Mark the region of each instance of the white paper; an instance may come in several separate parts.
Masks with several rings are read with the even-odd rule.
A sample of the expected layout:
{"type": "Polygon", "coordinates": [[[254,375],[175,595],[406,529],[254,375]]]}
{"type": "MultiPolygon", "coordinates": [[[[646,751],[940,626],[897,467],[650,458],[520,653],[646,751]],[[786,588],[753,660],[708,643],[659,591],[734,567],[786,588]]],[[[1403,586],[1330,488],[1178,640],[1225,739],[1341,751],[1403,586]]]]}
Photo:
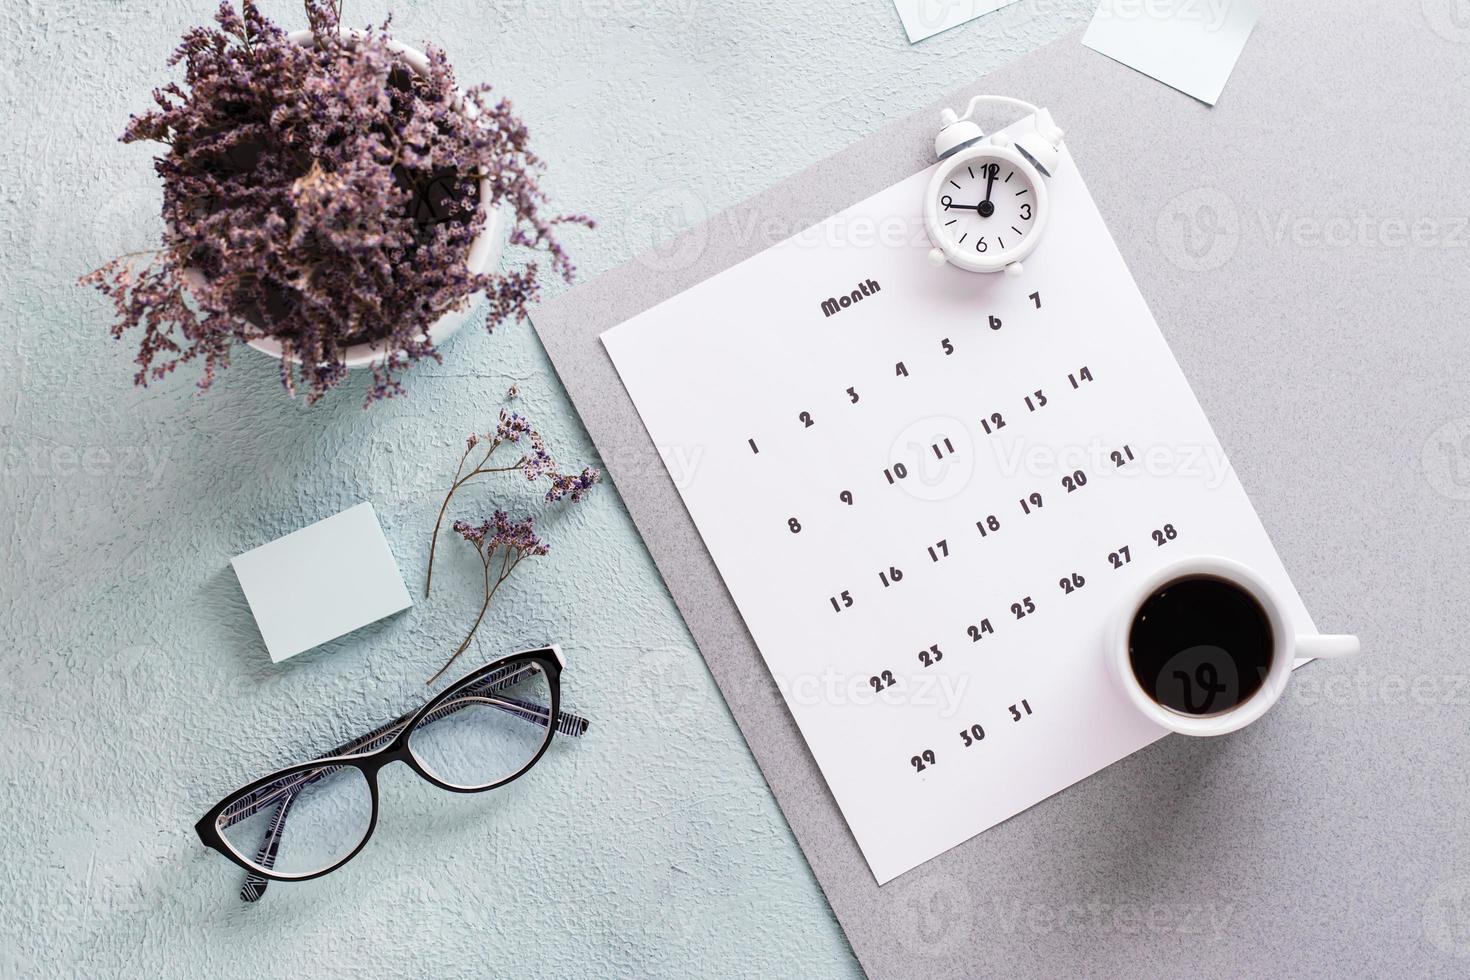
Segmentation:
{"type": "Polygon", "coordinates": [[[1015,2],[1017,0],[893,0],[898,12],[910,43],[915,43],[997,9],[1015,2]]]}
{"type": "Polygon", "coordinates": [[[1310,620],[1067,153],[1051,185],[1052,222],[1019,278],[931,267],[920,214],[929,172],[918,174],[602,334],[610,355],[879,884],[896,876],[1138,749],[1162,734],[1128,706],[1105,672],[1102,630],[1124,592],[1161,564],[1201,552],[1235,557],[1280,589],[1296,629],[1312,632],[1310,620]],[[820,303],[872,281],[880,288],[831,317],[820,303]],[[1042,494],[1042,508],[1020,506],[1033,492],[1042,494]]]}
{"type": "Polygon", "coordinates": [[[1210,105],[1215,105],[1259,16],[1255,0],[1102,0],[1083,39],[1083,44],[1117,61],[1210,105]]]}
{"type": "Polygon", "coordinates": [[[278,662],[413,605],[370,502],[364,503],[233,558],[232,564],[273,662],[278,662]]]}

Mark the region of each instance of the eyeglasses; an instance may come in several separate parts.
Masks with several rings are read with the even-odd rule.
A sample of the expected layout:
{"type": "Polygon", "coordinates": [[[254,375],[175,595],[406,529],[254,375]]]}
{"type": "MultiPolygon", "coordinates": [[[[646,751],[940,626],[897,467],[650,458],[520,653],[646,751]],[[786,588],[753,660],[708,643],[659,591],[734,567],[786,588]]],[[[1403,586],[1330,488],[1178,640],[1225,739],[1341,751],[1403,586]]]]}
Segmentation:
{"type": "Polygon", "coordinates": [[[403,761],[428,782],[452,792],[475,793],[497,788],[523,775],[544,755],[554,733],[579,738],[590,725],[584,717],[560,711],[559,677],[566,661],[558,646],[512,654],[477,669],[419,708],[310,761],[290,766],[244,786],[217,803],[195,826],[201,841],[249,872],[240,897],[247,902],[258,901],[270,881],[305,881],[330,873],[354,858],[372,834],[378,818],[378,771],[392,762],[403,761]]]}

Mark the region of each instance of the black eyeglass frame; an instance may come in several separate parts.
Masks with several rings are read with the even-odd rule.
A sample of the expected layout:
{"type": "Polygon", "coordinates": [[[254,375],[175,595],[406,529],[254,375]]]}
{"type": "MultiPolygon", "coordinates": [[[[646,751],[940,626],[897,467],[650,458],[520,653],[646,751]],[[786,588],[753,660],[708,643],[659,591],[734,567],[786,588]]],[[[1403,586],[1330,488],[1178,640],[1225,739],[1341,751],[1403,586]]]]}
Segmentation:
{"type": "Polygon", "coordinates": [[[212,807],[194,826],[202,844],[220,853],[257,879],[291,882],[308,881],[336,871],[360,853],[374,833],[379,815],[378,772],[388,765],[401,760],[428,782],[448,791],[468,794],[485,792],[506,785],[528,772],[542,758],[557,732],[568,727],[564,734],[580,735],[587,727],[586,719],[576,718],[575,732],[564,723],[573,717],[563,718],[560,709],[560,674],[566,663],[559,647],[553,646],[506,655],[463,676],[417,710],[406,714],[386,727],[402,726],[390,743],[380,749],[357,754],[330,755],[288,766],[236,789],[212,807]],[[357,846],[333,865],[306,874],[287,874],[253,864],[230,846],[219,830],[218,820],[228,807],[243,797],[295,773],[315,771],[329,766],[357,768],[369,785],[372,809],[368,826],[357,846]],[[463,694],[464,687],[517,663],[534,663],[546,673],[550,695],[550,713],[545,722],[546,736],[537,751],[518,771],[488,785],[468,787],[446,782],[424,767],[409,748],[409,740],[421,721],[451,698],[463,694]]]}

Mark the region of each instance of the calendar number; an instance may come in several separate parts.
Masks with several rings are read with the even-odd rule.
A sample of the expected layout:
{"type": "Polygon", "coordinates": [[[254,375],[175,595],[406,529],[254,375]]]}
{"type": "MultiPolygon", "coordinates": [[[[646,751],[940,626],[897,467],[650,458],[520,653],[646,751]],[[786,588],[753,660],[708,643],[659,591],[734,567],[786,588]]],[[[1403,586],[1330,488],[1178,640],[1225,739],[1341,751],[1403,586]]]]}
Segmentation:
{"type": "Polygon", "coordinates": [[[1019,721],[1033,713],[1031,707],[1026,699],[1022,699],[1018,705],[1014,704],[1009,706],[1009,710],[1012,717],[1013,722],[1019,721]]]}
{"type": "Polygon", "coordinates": [[[1032,599],[1029,595],[1018,602],[1012,603],[1010,609],[1018,621],[1027,615],[1035,612],[1036,608],[1032,599]]]}
{"type": "Polygon", "coordinates": [[[988,618],[982,620],[978,625],[970,625],[968,628],[968,634],[973,642],[979,642],[985,634],[994,634],[994,630],[988,618]]]}
{"type": "Polygon", "coordinates": [[[1109,553],[1108,559],[1114,569],[1119,569],[1131,562],[1131,555],[1128,546],[1121,546],[1117,551],[1109,553]]]}
{"type": "Polygon", "coordinates": [[[1128,445],[1124,445],[1120,450],[1115,450],[1110,453],[1110,458],[1116,467],[1121,467],[1134,460],[1134,455],[1131,449],[1128,445]]]}
{"type": "Polygon", "coordinates": [[[881,692],[895,685],[896,681],[891,671],[883,670],[878,674],[870,677],[869,682],[870,686],[877,692],[881,692]]]}
{"type": "Polygon", "coordinates": [[[840,612],[852,606],[854,601],[849,591],[845,590],[837,596],[828,598],[835,612],[840,612]]]}
{"type": "Polygon", "coordinates": [[[908,475],[908,471],[905,465],[901,463],[895,463],[891,469],[884,469],[884,475],[889,484],[893,484],[898,480],[905,479],[908,475]]]}
{"type": "Polygon", "coordinates": [[[843,503],[849,505],[853,505],[853,494],[849,490],[844,490],[839,493],[839,500],[843,503]]]}
{"type": "Polygon", "coordinates": [[[936,644],[927,649],[919,651],[918,658],[922,665],[927,668],[940,662],[943,658],[942,652],[937,644],[936,644]]]}
{"type": "Polygon", "coordinates": [[[1018,501],[1024,514],[1030,514],[1035,510],[1041,509],[1043,505],[1043,500],[1042,495],[1038,492],[1034,492],[1018,501]]]}
{"type": "Polygon", "coordinates": [[[895,368],[895,375],[901,377],[908,377],[909,373],[904,363],[901,361],[896,363],[895,368]]]}
{"type": "Polygon", "coordinates": [[[1000,523],[995,515],[988,515],[987,517],[976,522],[977,529],[982,537],[999,530],[1000,523]]]}
{"type": "Polygon", "coordinates": [[[809,428],[813,426],[814,422],[810,413],[805,411],[799,412],[799,419],[803,424],[804,428],[809,428]]]}
{"type": "Polygon", "coordinates": [[[1064,594],[1069,594],[1081,588],[1085,585],[1085,580],[1083,576],[1077,573],[1072,573],[1070,576],[1061,578],[1059,584],[1064,594]]]}
{"type": "Polygon", "coordinates": [[[946,356],[954,354],[954,347],[949,338],[943,338],[941,341],[941,346],[944,351],[946,356]]]}
{"type": "Polygon", "coordinates": [[[1153,530],[1151,536],[1157,546],[1163,546],[1167,543],[1176,539],[1179,534],[1172,524],[1165,524],[1162,528],[1153,530]]]}
{"type": "Polygon", "coordinates": [[[1043,391],[1038,389],[1031,395],[1026,396],[1024,400],[1028,410],[1033,412],[1046,405],[1048,401],[1043,391]]]}
{"type": "Polygon", "coordinates": [[[975,724],[966,729],[962,729],[959,733],[963,746],[967,748],[984,739],[985,735],[983,727],[979,724],[975,724]]]}
{"type": "Polygon", "coordinates": [[[1075,389],[1079,388],[1082,382],[1092,382],[1094,377],[1087,366],[1082,366],[1077,372],[1068,374],[1068,379],[1072,387],[1075,389]]]}
{"type": "Polygon", "coordinates": [[[986,434],[991,434],[1006,426],[1002,413],[996,412],[991,415],[988,419],[982,419],[981,424],[983,429],[986,434]]]}
{"type": "Polygon", "coordinates": [[[891,566],[886,572],[879,571],[880,580],[885,588],[902,580],[903,576],[903,572],[895,567],[891,566]]]}
{"type": "Polygon", "coordinates": [[[793,517],[788,519],[788,526],[791,533],[798,533],[801,531],[802,527],[797,518],[793,517]]]}
{"type": "Polygon", "coordinates": [[[937,562],[943,558],[949,557],[949,550],[947,544],[947,539],[943,539],[930,546],[927,550],[932,562],[937,562]]]}
{"type": "Polygon", "coordinates": [[[846,392],[849,397],[852,404],[858,403],[860,399],[859,396],[854,387],[847,387],[846,392]]]}
{"type": "Polygon", "coordinates": [[[1085,486],[1087,482],[1086,474],[1082,470],[1078,470],[1069,475],[1064,475],[1061,480],[1062,485],[1068,493],[1073,492],[1080,488],[1085,486]]]}
{"type": "Polygon", "coordinates": [[[928,766],[936,765],[936,755],[932,750],[926,749],[911,758],[910,763],[917,772],[923,772],[928,766]]]}

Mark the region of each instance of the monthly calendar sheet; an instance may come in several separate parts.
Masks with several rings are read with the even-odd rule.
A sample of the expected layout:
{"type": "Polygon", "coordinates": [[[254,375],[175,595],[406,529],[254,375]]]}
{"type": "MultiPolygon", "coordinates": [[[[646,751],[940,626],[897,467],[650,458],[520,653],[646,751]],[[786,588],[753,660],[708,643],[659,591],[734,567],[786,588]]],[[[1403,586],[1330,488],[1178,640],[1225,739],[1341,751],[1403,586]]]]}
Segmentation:
{"type": "Polygon", "coordinates": [[[1161,564],[1199,552],[1233,556],[1280,589],[1297,630],[1312,631],[1311,621],[1067,153],[1050,180],[1051,224],[1020,276],[986,275],[931,265],[921,216],[928,171],[906,179],[604,333],[603,341],[877,881],[886,882],[1135,751],[1163,734],[1129,707],[1106,670],[1103,633],[1129,588],[1161,564]]]}

